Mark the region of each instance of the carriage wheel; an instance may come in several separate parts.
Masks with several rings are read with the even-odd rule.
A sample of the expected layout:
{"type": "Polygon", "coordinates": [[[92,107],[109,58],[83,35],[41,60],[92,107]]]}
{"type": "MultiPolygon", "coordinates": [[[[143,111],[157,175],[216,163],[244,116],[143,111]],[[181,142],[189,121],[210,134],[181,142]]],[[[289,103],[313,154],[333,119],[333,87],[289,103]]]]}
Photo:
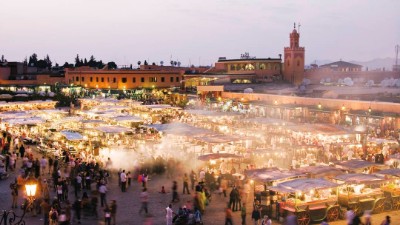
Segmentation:
{"type": "Polygon", "coordinates": [[[386,199],[384,203],[384,210],[387,211],[391,211],[393,208],[393,204],[391,198],[386,198],[386,199]]]}
{"type": "Polygon", "coordinates": [[[393,208],[391,209],[395,210],[399,210],[400,208],[400,200],[396,198],[397,199],[393,199],[393,208]]]}
{"type": "Polygon", "coordinates": [[[339,208],[338,206],[335,206],[328,208],[327,215],[327,219],[330,223],[330,221],[335,221],[339,219],[339,208]]]}
{"type": "Polygon", "coordinates": [[[356,202],[358,203],[355,203],[349,204],[350,208],[354,210],[353,211],[356,213],[354,214],[359,214],[361,213],[360,204],[361,203],[356,202]]]}
{"type": "Polygon", "coordinates": [[[298,225],[308,225],[310,222],[310,216],[308,212],[307,211],[297,212],[297,217],[298,225]]]}
{"type": "Polygon", "coordinates": [[[380,199],[376,201],[374,207],[373,212],[376,213],[380,213],[384,211],[385,205],[385,199],[380,199]]]}

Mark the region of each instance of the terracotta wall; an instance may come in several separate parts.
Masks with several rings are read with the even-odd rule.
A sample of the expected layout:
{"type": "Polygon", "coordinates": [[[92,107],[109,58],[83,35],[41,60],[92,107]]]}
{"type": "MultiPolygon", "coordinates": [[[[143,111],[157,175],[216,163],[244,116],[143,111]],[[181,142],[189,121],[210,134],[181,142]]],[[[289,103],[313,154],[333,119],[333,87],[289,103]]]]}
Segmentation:
{"type": "Polygon", "coordinates": [[[373,80],[376,84],[381,82],[383,79],[388,78],[400,78],[400,71],[398,72],[386,71],[349,71],[345,72],[341,71],[334,71],[326,69],[312,69],[314,70],[309,70],[305,71],[305,75],[304,73],[305,78],[310,79],[314,84],[320,82],[322,78],[327,79],[325,78],[330,78],[332,82],[337,82],[339,78],[340,79],[343,79],[347,77],[351,77],[354,81],[354,78],[364,78],[366,83],[369,80],[373,80]]]}

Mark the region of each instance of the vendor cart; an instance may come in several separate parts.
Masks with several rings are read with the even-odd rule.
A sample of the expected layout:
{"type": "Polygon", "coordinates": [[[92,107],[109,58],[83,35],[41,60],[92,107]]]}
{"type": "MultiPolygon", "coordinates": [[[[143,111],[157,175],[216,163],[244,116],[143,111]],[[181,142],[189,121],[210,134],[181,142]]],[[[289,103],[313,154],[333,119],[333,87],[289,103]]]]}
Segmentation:
{"type": "Polygon", "coordinates": [[[297,217],[298,225],[307,225],[311,223],[323,221],[325,219],[329,221],[334,221],[339,219],[340,211],[340,207],[337,200],[337,193],[336,189],[339,185],[333,182],[321,178],[319,179],[314,179],[306,178],[304,179],[297,179],[281,183],[275,186],[269,187],[269,190],[273,191],[280,196],[281,201],[279,205],[282,216],[284,216],[290,212],[294,213],[297,217]]]}
{"type": "Polygon", "coordinates": [[[387,170],[382,170],[376,173],[379,175],[385,176],[385,178],[389,180],[389,182],[383,186],[381,188],[384,193],[384,195],[386,198],[385,205],[385,209],[386,211],[395,210],[399,210],[400,208],[400,184],[399,180],[400,176],[400,169],[385,169],[387,170]]]}
{"type": "Polygon", "coordinates": [[[357,174],[345,174],[337,176],[334,179],[337,183],[341,185],[339,189],[338,200],[339,204],[344,208],[351,208],[357,215],[367,210],[371,211],[373,213],[380,213],[384,211],[386,198],[382,190],[381,191],[381,186],[386,180],[383,178],[375,175],[369,174],[355,173],[357,174]]]}

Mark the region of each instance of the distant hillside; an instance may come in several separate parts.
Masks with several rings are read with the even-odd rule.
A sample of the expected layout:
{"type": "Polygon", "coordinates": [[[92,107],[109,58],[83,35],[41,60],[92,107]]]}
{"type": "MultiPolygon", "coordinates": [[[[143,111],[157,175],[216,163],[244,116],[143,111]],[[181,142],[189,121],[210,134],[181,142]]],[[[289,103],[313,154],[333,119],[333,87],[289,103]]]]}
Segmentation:
{"type": "MultiPolygon", "coordinates": [[[[384,68],[386,69],[384,70],[392,70],[392,68],[395,62],[395,59],[393,58],[388,57],[386,58],[377,58],[372,60],[366,61],[361,61],[351,60],[347,62],[358,64],[363,66],[363,70],[367,70],[366,69],[368,66],[368,70],[378,70],[384,68]]],[[[330,60],[316,60],[310,63],[319,65],[322,65],[334,62],[336,61],[330,60]]]]}

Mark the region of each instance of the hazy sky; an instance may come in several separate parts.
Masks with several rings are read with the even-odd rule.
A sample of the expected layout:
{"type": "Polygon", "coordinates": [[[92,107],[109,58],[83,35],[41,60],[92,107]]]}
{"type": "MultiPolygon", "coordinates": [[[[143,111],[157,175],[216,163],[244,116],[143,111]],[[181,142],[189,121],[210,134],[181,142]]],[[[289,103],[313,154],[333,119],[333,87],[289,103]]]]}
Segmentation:
{"type": "Polygon", "coordinates": [[[41,59],[48,53],[54,62],[62,64],[66,61],[72,63],[77,53],[82,57],[88,58],[92,55],[104,61],[114,61],[119,65],[135,64],[139,59],[143,62],[146,58],[151,62],[169,62],[172,54],[172,59],[181,61],[182,65],[195,64],[212,64],[220,57],[238,58],[241,53],[248,52],[253,56],[262,57],[277,57],[289,43],[289,34],[293,28],[293,22],[300,22],[300,45],[306,47],[306,63],[311,62],[316,59],[345,60],[368,60],[380,57],[394,57],[394,46],[400,43],[400,0],[322,0],[306,1],[296,0],[292,1],[266,0],[0,0],[0,55],[4,54],[9,61],[21,61],[35,51],[41,59]]]}

